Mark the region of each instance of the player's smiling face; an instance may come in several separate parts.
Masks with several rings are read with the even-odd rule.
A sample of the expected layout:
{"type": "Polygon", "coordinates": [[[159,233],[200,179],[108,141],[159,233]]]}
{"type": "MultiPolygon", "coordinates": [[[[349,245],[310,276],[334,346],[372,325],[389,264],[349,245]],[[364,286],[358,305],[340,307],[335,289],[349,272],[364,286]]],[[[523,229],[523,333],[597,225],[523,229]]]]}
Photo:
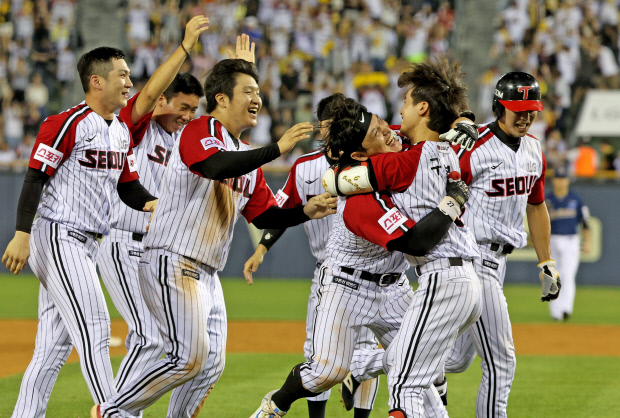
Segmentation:
{"type": "Polygon", "coordinates": [[[257,120],[258,114],[262,106],[262,101],[259,95],[259,87],[255,79],[249,75],[240,73],[236,75],[236,84],[233,90],[233,97],[228,102],[227,111],[230,119],[235,121],[239,128],[239,132],[253,127],[257,125],[257,120]]]}
{"type": "Polygon", "coordinates": [[[499,126],[505,133],[513,137],[522,137],[526,135],[530,127],[536,118],[538,112],[534,110],[530,111],[514,112],[506,108],[505,107],[504,115],[499,120],[499,126]]]}
{"type": "Polygon", "coordinates": [[[364,151],[357,151],[351,154],[351,157],[358,160],[363,161],[374,155],[392,152],[398,152],[402,150],[402,145],[394,136],[387,122],[378,117],[377,115],[373,114],[372,116],[372,120],[367,133],[361,145],[364,149],[364,151]]]}
{"type": "Polygon", "coordinates": [[[193,119],[199,103],[199,97],[194,94],[177,93],[177,95],[167,101],[163,95],[159,99],[157,106],[154,112],[153,117],[157,122],[166,132],[171,133],[177,132],[193,119]]]}
{"type": "Polygon", "coordinates": [[[108,73],[107,78],[100,77],[101,86],[102,86],[101,92],[102,100],[108,108],[114,111],[126,106],[129,98],[129,90],[133,85],[130,79],[130,71],[125,59],[113,59],[112,61],[113,69],[108,73]]]}

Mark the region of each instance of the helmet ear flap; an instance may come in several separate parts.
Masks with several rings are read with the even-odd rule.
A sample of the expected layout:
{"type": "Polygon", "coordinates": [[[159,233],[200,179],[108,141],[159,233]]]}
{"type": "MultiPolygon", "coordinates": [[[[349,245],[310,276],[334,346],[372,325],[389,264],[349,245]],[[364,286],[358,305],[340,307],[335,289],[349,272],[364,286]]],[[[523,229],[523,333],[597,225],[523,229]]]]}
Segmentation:
{"type": "Polygon", "coordinates": [[[498,99],[494,98],[492,108],[493,113],[496,118],[496,119],[500,119],[504,114],[504,106],[500,103],[498,99]]]}

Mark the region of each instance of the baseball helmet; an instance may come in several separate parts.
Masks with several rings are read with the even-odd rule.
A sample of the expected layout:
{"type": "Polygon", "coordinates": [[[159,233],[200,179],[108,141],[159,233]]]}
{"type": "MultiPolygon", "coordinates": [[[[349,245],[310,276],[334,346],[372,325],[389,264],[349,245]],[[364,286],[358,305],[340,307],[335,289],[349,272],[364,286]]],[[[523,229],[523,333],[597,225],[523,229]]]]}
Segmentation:
{"type": "Polygon", "coordinates": [[[533,76],[524,72],[510,72],[503,75],[497,82],[494,93],[493,106],[493,113],[498,119],[504,114],[504,107],[514,112],[529,111],[535,110],[538,111],[543,111],[543,105],[541,101],[541,96],[539,84],[533,76]]]}

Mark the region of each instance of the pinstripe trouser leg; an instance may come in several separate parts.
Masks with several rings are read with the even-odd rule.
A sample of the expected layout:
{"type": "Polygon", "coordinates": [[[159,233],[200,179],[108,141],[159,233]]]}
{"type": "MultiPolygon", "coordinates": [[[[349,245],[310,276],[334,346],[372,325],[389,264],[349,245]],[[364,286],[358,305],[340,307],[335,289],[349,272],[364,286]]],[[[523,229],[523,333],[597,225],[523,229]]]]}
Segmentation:
{"type": "MultiPolygon", "coordinates": [[[[47,341],[39,343],[34,357],[41,360],[30,370],[29,375],[49,376],[44,391],[48,393],[41,399],[46,402],[59,370],[70,352],[69,341],[72,341],[80,358],[81,370],[95,403],[100,403],[115,393],[112,370],[109,355],[110,320],[102,289],[97,275],[94,261],[97,257],[98,245],[92,238],[59,224],[38,218],[33,226],[30,240],[31,252],[30,263],[33,270],[45,288],[46,292],[40,292],[40,300],[45,305],[40,311],[40,322],[38,332],[45,333],[36,337],[47,341]]],[[[42,383],[38,380],[34,382],[35,386],[42,383]]]]}
{"type": "MultiPolygon", "coordinates": [[[[59,312],[52,301],[44,286],[40,284],[38,302],[38,314],[39,320],[35,345],[34,355],[23,377],[18,398],[11,418],[41,417],[45,416],[46,410],[50,395],[60,370],[69,356],[73,347],[68,333],[62,322],[59,312]]],[[[32,267],[35,257],[31,257],[30,262],[32,267]]]]}
{"type": "Polygon", "coordinates": [[[470,262],[461,267],[442,268],[422,274],[419,281],[420,285],[414,295],[414,300],[406,314],[396,338],[386,351],[385,366],[387,372],[390,398],[389,403],[392,409],[398,408],[404,410],[409,418],[426,417],[424,402],[424,392],[430,388],[443,369],[446,360],[458,336],[467,330],[479,317],[482,303],[480,283],[470,262]]]}
{"type": "MultiPolygon", "coordinates": [[[[209,320],[212,311],[220,315],[226,310],[217,306],[223,303],[220,287],[212,282],[219,281],[213,269],[205,265],[194,262],[184,257],[162,250],[147,250],[141,259],[139,267],[140,286],[149,310],[154,317],[164,339],[166,357],[152,364],[139,376],[120,390],[118,394],[111,398],[101,406],[103,417],[117,417],[122,410],[135,415],[152,404],[167,392],[198,376],[208,367],[212,352],[223,353],[224,347],[211,347],[209,320]]],[[[223,362],[223,354],[213,361],[213,370],[221,370],[224,366],[215,362],[223,362]]],[[[221,326],[225,325],[225,316],[219,320],[221,326]]]]}
{"type": "Polygon", "coordinates": [[[128,242],[122,242],[114,241],[110,238],[106,238],[102,241],[97,264],[103,281],[115,306],[124,319],[128,326],[128,333],[125,343],[128,352],[123,359],[115,379],[115,385],[118,390],[140,375],[145,368],[160,358],[164,351],[162,338],[155,322],[145,302],[140,288],[138,274],[139,254],[144,251],[141,243],[136,241],[128,242]]]}
{"type": "Polygon", "coordinates": [[[506,257],[490,251],[483,246],[479,246],[481,258],[475,260],[474,266],[482,285],[483,306],[480,318],[469,330],[468,335],[461,336],[450,356],[451,360],[446,363],[445,371],[450,373],[463,371],[473,360],[476,351],[481,359],[482,379],[479,387],[476,404],[476,414],[478,418],[488,417],[499,418],[507,416],[507,403],[516,368],[516,358],[511,326],[506,299],[503,293],[503,284],[506,268],[506,257]]]}

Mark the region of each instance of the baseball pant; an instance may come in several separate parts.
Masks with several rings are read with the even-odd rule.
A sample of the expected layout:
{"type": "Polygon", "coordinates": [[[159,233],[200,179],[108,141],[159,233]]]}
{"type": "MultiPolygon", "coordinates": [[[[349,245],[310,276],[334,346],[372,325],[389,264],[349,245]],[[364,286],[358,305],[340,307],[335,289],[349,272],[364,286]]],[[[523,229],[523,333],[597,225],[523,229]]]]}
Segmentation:
{"type": "Polygon", "coordinates": [[[110,320],[102,289],[100,285],[95,266],[99,245],[91,235],[39,217],[33,224],[30,239],[31,254],[29,260],[31,268],[41,283],[39,295],[39,320],[34,355],[23,377],[19,395],[12,417],[44,417],[48,400],[60,369],[65,362],[74,346],[79,356],[82,373],[95,403],[100,403],[116,393],[113,383],[113,374],[109,356],[110,320]]]}
{"type": "Polygon", "coordinates": [[[142,374],[121,388],[120,392],[101,405],[102,417],[118,417],[122,410],[135,415],[152,404],[164,394],[173,389],[167,416],[171,418],[197,416],[211,390],[223,372],[227,331],[226,313],[222,288],[216,272],[213,268],[185,257],[163,250],[146,250],[139,264],[140,286],[147,306],[156,322],[164,341],[166,356],[147,367],[142,374]]]}
{"type": "Polygon", "coordinates": [[[128,333],[125,343],[127,353],[122,362],[115,378],[115,385],[117,390],[130,382],[141,374],[145,368],[160,358],[164,352],[163,341],[154,319],[147,307],[140,288],[138,273],[139,260],[144,251],[142,242],[133,240],[131,232],[113,229],[108,237],[102,241],[97,262],[102,279],[115,306],[124,319],[128,326],[128,333]]]}
{"type": "Polygon", "coordinates": [[[489,245],[481,244],[478,248],[481,258],[474,260],[474,268],[482,285],[482,312],[480,317],[467,333],[459,337],[445,365],[445,372],[450,373],[456,373],[464,371],[473,361],[476,351],[481,359],[482,379],[479,388],[476,403],[476,417],[506,417],[508,398],[513,380],[516,367],[516,358],[511,326],[506,299],[503,293],[503,284],[506,268],[506,256],[496,251],[491,251],[489,245]]]}
{"type": "Polygon", "coordinates": [[[549,302],[549,307],[551,315],[554,319],[561,320],[564,313],[569,314],[573,313],[576,285],[576,275],[579,267],[580,247],[580,240],[578,235],[560,235],[552,234],[550,243],[552,256],[556,261],[557,268],[561,281],[561,290],[558,298],[549,302]]]}
{"type": "Polygon", "coordinates": [[[480,316],[482,307],[481,286],[471,261],[463,261],[463,266],[451,266],[447,258],[442,258],[417,267],[419,274],[419,286],[414,295],[413,302],[406,313],[399,331],[395,339],[386,351],[384,365],[388,378],[390,408],[404,410],[408,418],[426,417],[424,402],[424,392],[431,387],[434,387],[433,383],[443,371],[445,363],[457,338],[465,332],[480,316]]]}
{"type": "MultiPolygon", "coordinates": [[[[311,288],[307,312],[306,323],[306,339],[304,343],[304,355],[307,361],[311,361],[313,356],[313,336],[315,332],[316,323],[315,322],[319,287],[318,282],[320,274],[320,268],[318,265],[314,272],[311,288]]],[[[355,393],[354,400],[354,408],[365,409],[372,410],[379,385],[379,379],[370,378],[363,380],[355,393]]],[[[368,328],[362,327],[359,331],[358,339],[355,345],[355,350],[367,350],[378,349],[378,343],[372,331],[368,328]]],[[[308,400],[309,401],[325,401],[329,399],[331,392],[331,388],[308,400]]]]}

